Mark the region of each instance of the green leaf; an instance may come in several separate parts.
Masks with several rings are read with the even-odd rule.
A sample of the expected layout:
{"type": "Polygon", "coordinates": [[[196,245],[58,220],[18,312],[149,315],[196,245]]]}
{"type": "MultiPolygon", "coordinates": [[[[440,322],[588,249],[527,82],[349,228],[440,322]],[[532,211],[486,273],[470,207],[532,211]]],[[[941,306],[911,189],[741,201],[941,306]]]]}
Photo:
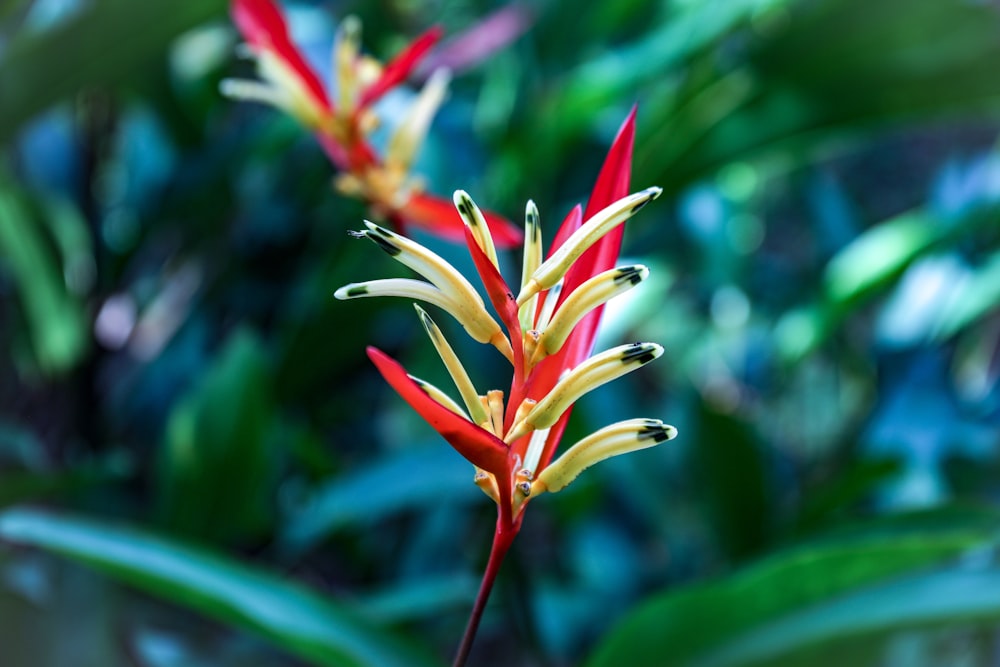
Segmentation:
{"type": "Polygon", "coordinates": [[[169,416],[165,445],[157,471],[160,494],[158,498],[164,522],[173,529],[189,535],[226,542],[254,536],[266,527],[273,513],[270,503],[274,497],[276,452],[270,430],[273,423],[274,405],[270,390],[272,379],[261,343],[249,331],[237,331],[227,342],[219,357],[191,393],[183,398],[169,416]]]}
{"type": "Polygon", "coordinates": [[[829,478],[822,483],[811,488],[804,489],[801,504],[795,521],[797,531],[802,533],[830,521],[836,514],[847,510],[873,492],[878,485],[899,474],[902,468],[901,463],[894,459],[865,459],[851,462],[845,467],[832,472],[829,478]]]}
{"type": "Polygon", "coordinates": [[[718,539],[726,553],[736,558],[742,558],[760,550],[765,544],[769,528],[768,522],[773,513],[767,477],[760,445],[755,438],[751,425],[714,409],[706,403],[701,403],[695,426],[695,432],[689,436],[698,445],[690,449],[691,467],[698,476],[700,489],[718,539]]]}
{"type": "Polygon", "coordinates": [[[73,268],[70,258],[61,258],[55,248],[66,234],[49,235],[45,222],[48,215],[58,217],[49,223],[63,228],[71,218],[64,207],[38,205],[25,193],[8,183],[0,175],[0,270],[8,271],[14,280],[32,354],[38,367],[45,373],[59,373],[72,367],[85,351],[88,341],[87,323],[80,299],[68,289],[67,280],[72,280],[73,268]]]}
{"type": "Polygon", "coordinates": [[[824,283],[828,298],[835,303],[846,303],[862,297],[898,276],[913,260],[940,238],[946,230],[940,221],[920,212],[906,214],[876,226],[861,235],[831,259],[825,270],[824,283]]]}
{"type": "Polygon", "coordinates": [[[358,603],[367,618],[386,624],[418,621],[436,616],[444,612],[471,609],[474,602],[479,584],[478,579],[466,573],[448,575],[422,576],[418,579],[395,583],[383,590],[371,593],[358,603]]]}
{"type": "Polygon", "coordinates": [[[993,253],[982,265],[977,268],[962,289],[940,314],[937,321],[935,334],[938,338],[945,339],[967,327],[995,310],[1000,301],[1000,253],[993,253]]]}
{"type": "Polygon", "coordinates": [[[188,546],[140,531],[76,517],[56,515],[29,509],[12,509],[0,515],[0,539],[19,545],[36,547],[79,561],[115,579],[153,595],[197,611],[219,621],[257,633],[288,652],[317,665],[347,667],[434,665],[435,659],[360,620],[349,609],[296,584],[209,551],[188,546]]]}
{"type": "Polygon", "coordinates": [[[101,0],[87,4],[70,18],[41,33],[22,31],[6,46],[0,64],[0,143],[5,143],[24,122],[61,100],[88,86],[117,84],[148,66],[151,60],[164,55],[172,40],[181,33],[209,19],[222,16],[225,6],[224,0],[146,0],[140,3],[129,0],[101,0]]]}
{"type": "Polygon", "coordinates": [[[355,524],[369,524],[400,512],[427,508],[443,501],[453,503],[484,500],[482,492],[472,482],[471,468],[467,462],[446,446],[434,446],[413,452],[401,453],[378,460],[366,467],[335,478],[317,488],[283,524],[282,545],[294,553],[301,553],[344,526],[355,524]]]}
{"type": "Polygon", "coordinates": [[[560,104],[568,121],[586,120],[590,117],[566,112],[574,109],[601,108],[617,100],[626,99],[634,95],[637,87],[652,81],[664,82],[666,73],[674,69],[679,69],[699,53],[710,47],[738,27],[789,4],[788,0],[729,0],[716,3],[684,2],[671,7],[671,20],[657,23],[655,28],[642,38],[624,46],[612,49],[598,57],[588,61],[568,74],[560,99],[560,104]]]}
{"type": "MultiPolygon", "coordinates": [[[[938,218],[925,209],[915,209],[876,225],[862,233],[831,258],[824,270],[822,299],[813,305],[788,312],[782,318],[775,332],[778,348],[786,360],[795,361],[802,359],[837,330],[843,318],[855,308],[892,286],[915,261],[946,246],[967,239],[981,229],[988,229],[995,219],[996,211],[991,207],[987,216],[975,211],[951,222],[938,218]]],[[[932,334],[938,338],[947,338],[984,316],[1000,301],[1000,290],[997,286],[1000,275],[1000,255],[994,254],[987,257],[958,295],[943,308],[934,322],[932,334]]]]}
{"type": "MultiPolygon", "coordinates": [[[[712,664],[751,664],[744,657],[772,659],[815,641],[849,637],[870,625],[871,630],[922,618],[943,620],[946,607],[949,613],[976,613],[984,606],[978,594],[950,608],[926,593],[950,576],[961,579],[968,573],[943,573],[943,579],[918,580],[911,588],[900,584],[894,594],[907,598],[908,605],[868,605],[880,596],[861,591],[867,587],[938,564],[994,537],[997,517],[994,512],[954,510],[943,519],[940,511],[874,523],[772,556],[721,580],[658,594],[622,620],[594,652],[588,667],[620,665],[700,665],[703,659],[712,664]],[[841,607],[844,594],[857,594],[859,603],[841,607]],[[828,608],[829,616],[814,610],[828,608]]],[[[993,592],[995,610],[1000,613],[1000,596],[993,592]]]]}
{"type": "Polygon", "coordinates": [[[1000,620],[1000,570],[981,571],[957,569],[926,574],[870,588],[769,623],[703,656],[698,662],[699,667],[773,666],[778,660],[783,667],[825,664],[846,664],[826,657],[835,651],[850,650],[865,641],[869,642],[889,632],[939,626],[954,627],[966,624],[1000,620]]]}

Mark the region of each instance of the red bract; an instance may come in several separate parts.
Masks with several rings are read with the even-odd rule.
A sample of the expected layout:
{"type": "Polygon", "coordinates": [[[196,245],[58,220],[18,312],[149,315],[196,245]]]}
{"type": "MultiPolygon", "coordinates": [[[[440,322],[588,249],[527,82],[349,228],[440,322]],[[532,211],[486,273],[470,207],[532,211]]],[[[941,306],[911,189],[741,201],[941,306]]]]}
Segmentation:
{"type": "MultiPolygon", "coordinates": [[[[335,100],[292,40],[283,14],[274,0],[232,0],[231,11],[235,22],[257,60],[262,81],[226,80],[222,90],[232,97],[266,102],[287,112],[312,131],[326,154],[341,173],[335,182],[340,192],[366,200],[376,214],[402,229],[409,223],[438,236],[455,240],[461,238],[462,221],[451,207],[435,207],[436,199],[423,193],[420,181],[408,171],[446,89],[449,75],[443,70],[432,75],[408,115],[397,127],[383,154],[368,139],[372,131],[383,123],[373,107],[386,93],[404,82],[439,40],[443,32],[436,26],[424,32],[385,66],[360,51],[360,22],[350,17],[341,24],[334,52],[336,95],[335,100]]],[[[502,248],[520,243],[520,230],[500,216],[491,215],[489,221],[502,248]]]]}
{"type": "MultiPolygon", "coordinates": [[[[451,241],[465,241],[465,224],[456,211],[453,203],[449,200],[424,193],[414,193],[410,198],[405,209],[405,219],[401,219],[397,225],[404,230],[407,223],[428,230],[432,229],[435,236],[451,241]]],[[[523,240],[523,233],[501,215],[487,211],[483,211],[486,220],[497,246],[501,248],[512,248],[518,246],[523,240]]]]}
{"type": "Polygon", "coordinates": [[[407,374],[403,367],[377,348],[369,347],[367,351],[369,357],[392,388],[447,441],[463,456],[476,466],[499,476],[509,469],[506,445],[493,434],[452,412],[429,396],[419,382],[407,374]]]}
{"type": "Polygon", "coordinates": [[[231,8],[234,21],[248,43],[257,50],[273,52],[277,60],[285,65],[300,81],[302,85],[311,95],[315,104],[331,112],[332,107],[320,80],[291,40],[286,23],[283,16],[275,4],[269,0],[234,0],[231,8]]]}
{"type": "Polygon", "coordinates": [[[434,46],[440,39],[444,31],[439,27],[433,27],[420,36],[385,66],[380,77],[373,83],[365,88],[362,93],[358,104],[359,108],[364,108],[374,103],[388,91],[404,82],[419,62],[434,46]]]}
{"type": "MultiPolygon", "coordinates": [[[[636,109],[633,108],[614,140],[593,188],[582,217],[576,208],[560,228],[554,241],[553,251],[562,245],[566,238],[582,225],[582,221],[590,218],[604,208],[628,195],[631,176],[631,166],[634,142],[636,109]]],[[[592,353],[604,305],[589,312],[576,326],[566,342],[558,353],[540,363],[526,383],[526,395],[535,398],[548,392],[566,369],[574,367],[592,353]]],[[[614,266],[618,260],[624,226],[617,226],[586,251],[566,274],[560,302],[588,279],[614,266]]],[[[558,425],[553,428],[541,459],[541,466],[547,465],[559,443],[570,413],[569,409],[558,425]]]]}

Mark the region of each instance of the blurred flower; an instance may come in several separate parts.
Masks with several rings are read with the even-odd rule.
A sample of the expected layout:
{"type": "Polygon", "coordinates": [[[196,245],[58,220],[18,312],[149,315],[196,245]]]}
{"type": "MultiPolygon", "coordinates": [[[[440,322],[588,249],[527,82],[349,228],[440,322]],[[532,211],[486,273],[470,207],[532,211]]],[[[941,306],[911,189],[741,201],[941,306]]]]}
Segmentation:
{"type": "MultiPolygon", "coordinates": [[[[409,222],[441,237],[458,240],[464,237],[462,221],[447,201],[425,193],[421,180],[409,171],[437,110],[446,96],[450,75],[446,69],[437,69],[429,78],[404,120],[396,127],[382,156],[368,138],[382,122],[374,106],[387,92],[403,83],[442,35],[438,27],[427,30],[386,65],[361,52],[361,23],[355,16],[344,19],[338,29],[332,53],[334,83],[328,91],[291,39],[285,19],[274,0],[232,0],[232,16],[257,64],[261,81],[230,79],[223,81],[222,92],[232,98],[262,102],[276,107],[293,116],[314,135],[334,165],[341,171],[334,183],[342,193],[366,200],[379,217],[389,220],[402,231],[409,222]]],[[[486,214],[498,246],[508,247],[521,242],[520,230],[498,215],[486,214]]]]}
{"type": "Polygon", "coordinates": [[[655,343],[628,343],[591,356],[603,303],[644,281],[649,271],[642,265],[614,267],[620,247],[622,223],[662,192],[656,186],[628,195],[634,123],[634,112],[620,130],[594,189],[585,216],[578,205],[558,229],[552,250],[544,262],[538,213],[532,201],[527,204],[522,278],[517,297],[500,274],[494,240],[478,207],[464,191],[455,192],[454,203],[465,224],[468,248],[500,323],[486,310],[485,301],[457,269],[423,246],[370,222],[354,236],[368,239],[426,279],[390,278],[346,285],[335,292],[338,299],[398,295],[434,304],[452,315],[475,340],[495,346],[514,367],[508,402],[499,389],[480,394],[440,329],[422,308],[416,307],[424,327],[451,376],[463,401],[461,406],[436,386],[409,375],[401,365],[376,348],[368,348],[369,356],[392,387],[476,469],[475,481],[499,506],[493,550],[484,583],[485,595],[503,556],[520,527],[526,502],[543,492],[559,492],[587,467],[612,456],[648,447],[675,437],[676,429],[656,419],[630,419],[603,428],[581,440],[552,461],[574,402],[586,393],[659,357],[664,349],[655,343]]]}

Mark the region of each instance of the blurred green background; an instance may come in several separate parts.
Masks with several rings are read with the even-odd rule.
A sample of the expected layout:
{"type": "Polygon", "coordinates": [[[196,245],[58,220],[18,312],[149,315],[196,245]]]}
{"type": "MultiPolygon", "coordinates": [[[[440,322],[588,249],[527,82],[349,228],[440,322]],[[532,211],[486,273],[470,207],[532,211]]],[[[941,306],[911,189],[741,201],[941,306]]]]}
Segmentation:
{"type": "MultiPolygon", "coordinates": [[[[385,1],[287,4],[296,37],[316,62],[325,62],[337,19],[360,15],[367,49],[384,59],[433,22],[453,38],[477,27],[481,40],[503,36],[507,20],[527,29],[478,61],[468,48],[442,49],[437,60],[456,67],[456,78],[417,167],[438,195],[464,187],[483,205],[518,220],[528,197],[537,202],[548,238],[571,205],[585,199],[613,133],[634,102],[639,104],[633,188],[660,185],[667,192],[627,226],[624,252],[652,268],[652,279],[607,312],[604,347],[634,339],[664,343],[665,359],[583,401],[570,424],[567,441],[621,418],[655,416],[679,427],[677,441],[590,469],[565,492],[536,500],[498,582],[471,659],[475,665],[993,665],[1000,661],[1000,459],[1000,151],[1000,7],[984,0],[623,0],[586,5],[557,0],[506,7],[479,0],[385,1]]],[[[375,343],[431,382],[448,383],[408,304],[400,300],[333,301],[333,289],[348,282],[402,274],[385,255],[346,236],[367,215],[363,205],[332,192],[330,166],[310,136],[274,110],[226,100],[217,93],[221,77],[251,75],[222,0],[0,0],[0,633],[0,664],[9,667],[445,664],[461,635],[492,535],[494,506],[471,484],[472,470],[379,379],[362,350],[375,343]]],[[[504,364],[442,320],[479,387],[506,387],[504,364]]],[[[454,262],[471,268],[463,248],[419,237],[454,262]]],[[[403,90],[383,102],[387,116],[403,112],[411,94],[403,90]]]]}

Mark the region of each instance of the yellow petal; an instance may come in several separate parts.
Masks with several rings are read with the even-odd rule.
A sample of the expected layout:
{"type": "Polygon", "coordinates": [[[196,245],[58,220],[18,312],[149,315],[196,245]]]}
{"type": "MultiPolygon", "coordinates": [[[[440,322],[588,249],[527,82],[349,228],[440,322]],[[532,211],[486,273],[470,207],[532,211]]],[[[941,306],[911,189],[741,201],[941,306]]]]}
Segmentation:
{"type": "Polygon", "coordinates": [[[444,392],[432,384],[412,375],[407,376],[416,383],[424,393],[437,402],[451,411],[467,420],[471,421],[470,417],[462,408],[459,404],[452,399],[444,392]]]}
{"type": "MultiPolygon", "coordinates": [[[[531,275],[535,272],[542,262],[543,246],[538,211],[533,201],[529,200],[526,205],[525,218],[525,228],[521,286],[524,287],[530,280],[531,275]]],[[[532,296],[519,306],[518,313],[522,331],[530,331],[534,326],[534,317],[537,299],[536,294],[532,296]]]]}
{"type": "Polygon", "coordinates": [[[554,493],[564,488],[584,470],[598,462],[614,456],[650,447],[674,438],[678,432],[674,427],[653,419],[634,419],[617,423],[601,429],[576,443],[538,475],[531,487],[531,494],[535,495],[547,491],[554,493]]]}
{"type": "Polygon", "coordinates": [[[425,310],[414,304],[425,330],[433,343],[455,384],[475,424],[482,424],[491,418],[483,406],[471,380],[466,370],[439,328],[425,310]]]}
{"type": "Polygon", "coordinates": [[[395,259],[423,276],[448,297],[453,306],[449,311],[478,342],[494,344],[503,352],[509,345],[499,325],[486,310],[483,300],[469,282],[452,266],[442,258],[422,245],[370,222],[366,221],[368,230],[357,234],[367,237],[395,259]]]}
{"type": "Polygon", "coordinates": [[[435,114],[447,95],[447,89],[450,79],[450,73],[444,69],[438,69],[433,72],[403,121],[394,132],[386,153],[386,163],[402,171],[408,171],[419,148],[426,136],[435,114]]]}
{"type": "Polygon", "coordinates": [[[462,190],[457,190],[453,196],[453,201],[460,215],[472,234],[477,244],[495,268],[499,269],[497,256],[494,243],[488,226],[482,212],[468,194],[462,190]]]}
{"type": "Polygon", "coordinates": [[[589,248],[612,229],[632,216],[662,192],[661,188],[651,187],[623,198],[613,203],[590,218],[565,241],[533,274],[527,285],[523,286],[517,301],[520,305],[532,295],[557,283],[566,273],[575,261],[589,248]]]}
{"type": "Polygon", "coordinates": [[[537,355],[556,353],[562,346],[579,321],[593,309],[603,304],[612,298],[629,290],[647,277],[649,273],[648,268],[642,265],[634,265],[612,269],[597,275],[577,287],[562,303],[542,332],[536,350],[537,355]]]}
{"type": "Polygon", "coordinates": [[[565,410],[584,394],[598,387],[640,367],[659,357],[663,351],[662,346],[654,343],[636,343],[616,347],[589,358],[567,373],[553,388],[522,420],[514,425],[504,439],[509,443],[533,430],[550,427],[556,423],[565,410]]]}

